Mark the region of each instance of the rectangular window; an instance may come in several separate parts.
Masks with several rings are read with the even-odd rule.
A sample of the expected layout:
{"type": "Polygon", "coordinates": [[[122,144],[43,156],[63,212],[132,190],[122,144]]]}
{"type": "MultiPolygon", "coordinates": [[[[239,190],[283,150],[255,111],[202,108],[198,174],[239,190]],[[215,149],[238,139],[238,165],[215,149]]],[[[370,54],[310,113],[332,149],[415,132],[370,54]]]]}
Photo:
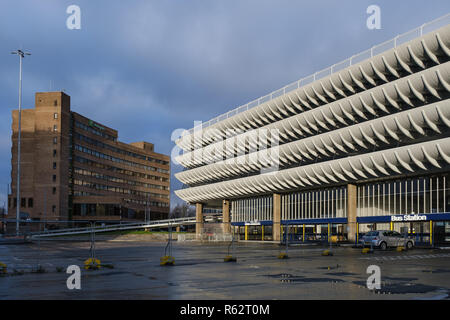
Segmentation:
{"type": "Polygon", "coordinates": [[[54,113],[54,119],[58,119],[58,113],[54,113]]]}
{"type": "Polygon", "coordinates": [[[57,167],[57,166],[56,162],[53,162],[53,169],[56,169],[57,167]]]}
{"type": "Polygon", "coordinates": [[[54,137],[53,140],[53,144],[57,144],[57,137],[54,137]]]}
{"type": "Polygon", "coordinates": [[[28,206],[29,208],[33,208],[33,198],[28,198],[28,206]]]}
{"type": "Polygon", "coordinates": [[[56,132],[57,130],[57,125],[54,125],[53,127],[53,131],[56,132]]]}
{"type": "Polygon", "coordinates": [[[14,208],[18,207],[17,206],[17,198],[14,198],[14,208]]]}
{"type": "Polygon", "coordinates": [[[57,155],[57,151],[55,148],[53,151],[53,157],[56,157],[57,155]]]}
{"type": "Polygon", "coordinates": [[[56,207],[54,204],[52,207],[52,213],[55,213],[56,211],[56,207]]]}
{"type": "Polygon", "coordinates": [[[52,193],[53,195],[56,194],[56,187],[53,187],[52,189],[52,193]]]}
{"type": "Polygon", "coordinates": [[[52,179],[54,183],[55,181],[56,183],[56,175],[53,175],[52,179]]]}
{"type": "Polygon", "coordinates": [[[21,198],[21,207],[26,207],[26,198],[21,198]]]}

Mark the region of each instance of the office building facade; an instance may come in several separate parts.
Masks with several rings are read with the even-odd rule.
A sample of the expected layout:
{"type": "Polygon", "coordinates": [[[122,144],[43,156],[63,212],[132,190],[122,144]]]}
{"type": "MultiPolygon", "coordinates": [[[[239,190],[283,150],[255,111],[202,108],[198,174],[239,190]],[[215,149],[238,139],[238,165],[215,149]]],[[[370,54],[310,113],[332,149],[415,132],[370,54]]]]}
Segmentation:
{"type": "Polygon", "coordinates": [[[170,199],[170,162],[168,156],[154,152],[154,145],[147,142],[125,143],[118,141],[118,132],[100,123],[83,116],[70,110],[70,97],[62,92],[45,92],[35,94],[35,108],[21,110],[21,156],[20,201],[16,197],[18,118],[18,109],[12,112],[12,150],[11,193],[8,200],[9,213],[8,218],[13,219],[16,215],[16,206],[20,205],[21,214],[34,220],[59,221],[84,220],[111,221],[129,221],[164,218],[168,216],[170,199]]]}

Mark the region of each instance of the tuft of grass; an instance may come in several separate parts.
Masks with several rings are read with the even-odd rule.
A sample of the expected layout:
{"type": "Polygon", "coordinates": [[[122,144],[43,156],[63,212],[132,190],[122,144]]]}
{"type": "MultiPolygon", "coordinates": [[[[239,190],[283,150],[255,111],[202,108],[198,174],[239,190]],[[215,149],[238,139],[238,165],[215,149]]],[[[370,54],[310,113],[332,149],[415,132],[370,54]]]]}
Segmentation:
{"type": "Polygon", "coordinates": [[[39,265],[37,269],[32,272],[35,273],[45,273],[47,272],[45,268],[41,265],[39,265]]]}
{"type": "Polygon", "coordinates": [[[13,269],[13,271],[12,275],[14,276],[19,275],[23,275],[24,273],[24,271],[22,270],[13,269]]]}

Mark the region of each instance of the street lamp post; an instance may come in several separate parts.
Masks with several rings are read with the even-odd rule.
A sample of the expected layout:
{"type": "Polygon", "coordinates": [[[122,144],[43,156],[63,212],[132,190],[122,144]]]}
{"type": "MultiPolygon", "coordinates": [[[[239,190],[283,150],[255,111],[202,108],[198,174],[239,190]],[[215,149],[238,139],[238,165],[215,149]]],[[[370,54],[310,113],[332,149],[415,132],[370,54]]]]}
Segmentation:
{"type": "Polygon", "coordinates": [[[22,83],[22,61],[25,55],[31,55],[31,53],[25,52],[21,50],[15,51],[10,54],[15,54],[19,56],[19,92],[18,127],[18,140],[17,163],[17,189],[16,194],[17,198],[16,215],[16,234],[19,235],[19,231],[20,209],[21,204],[20,191],[20,166],[21,144],[21,117],[22,83]]]}

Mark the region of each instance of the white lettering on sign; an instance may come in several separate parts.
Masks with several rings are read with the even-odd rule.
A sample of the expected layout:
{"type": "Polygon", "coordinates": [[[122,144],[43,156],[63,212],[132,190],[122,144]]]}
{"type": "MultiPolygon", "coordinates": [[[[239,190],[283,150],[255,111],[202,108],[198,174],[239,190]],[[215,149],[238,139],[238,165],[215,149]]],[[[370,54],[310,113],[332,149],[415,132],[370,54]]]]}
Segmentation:
{"type": "Polygon", "coordinates": [[[424,215],[412,214],[414,215],[393,216],[391,216],[391,221],[394,222],[415,221],[426,221],[428,216],[424,215]]]}

